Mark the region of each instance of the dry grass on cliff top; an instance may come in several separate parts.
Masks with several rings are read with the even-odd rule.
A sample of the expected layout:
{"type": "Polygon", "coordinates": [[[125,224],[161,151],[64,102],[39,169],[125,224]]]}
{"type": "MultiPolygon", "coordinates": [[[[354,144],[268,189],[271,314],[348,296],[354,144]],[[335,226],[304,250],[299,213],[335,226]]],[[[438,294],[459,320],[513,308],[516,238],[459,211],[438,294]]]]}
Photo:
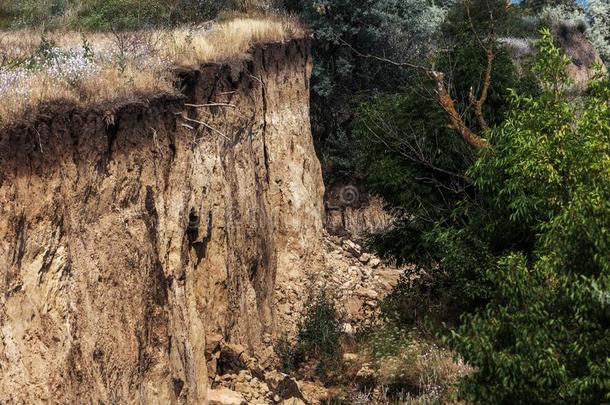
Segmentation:
{"type": "Polygon", "coordinates": [[[200,64],[243,57],[253,45],[261,43],[281,42],[304,36],[304,31],[296,21],[288,18],[269,17],[264,19],[239,18],[219,23],[209,23],[196,28],[184,28],[172,30],[155,30],[134,32],[97,34],[59,31],[42,34],[31,30],[11,31],[0,31],[0,128],[23,118],[28,111],[34,111],[43,104],[64,103],[68,102],[82,106],[93,106],[163,94],[173,94],[177,92],[173,85],[172,66],[196,66],[200,64]]]}

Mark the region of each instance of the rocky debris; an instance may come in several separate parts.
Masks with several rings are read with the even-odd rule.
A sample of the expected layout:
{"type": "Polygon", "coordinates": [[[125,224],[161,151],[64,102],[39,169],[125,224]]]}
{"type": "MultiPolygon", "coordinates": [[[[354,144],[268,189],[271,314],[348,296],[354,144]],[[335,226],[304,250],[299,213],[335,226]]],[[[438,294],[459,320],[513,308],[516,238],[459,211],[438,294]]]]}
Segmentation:
{"type": "Polygon", "coordinates": [[[276,371],[272,371],[265,374],[265,380],[274,393],[282,399],[286,399],[295,398],[303,399],[303,395],[301,392],[297,382],[295,379],[290,377],[286,374],[276,371]]]}
{"type": "Polygon", "coordinates": [[[368,263],[371,258],[371,255],[367,253],[360,254],[359,261],[364,264],[368,263]]]}
{"type": "Polygon", "coordinates": [[[359,245],[352,241],[348,239],[344,239],[346,240],[343,240],[342,245],[343,249],[351,254],[356,257],[360,256],[362,251],[360,245],[359,245]]]}
{"type": "Polygon", "coordinates": [[[236,392],[225,388],[221,388],[217,389],[212,389],[208,390],[208,405],[247,405],[246,399],[243,396],[236,392]]]}
{"type": "Polygon", "coordinates": [[[283,321],[298,324],[304,314],[303,301],[298,299],[298,291],[308,291],[313,296],[323,289],[327,291],[334,299],[344,319],[342,327],[345,333],[352,334],[373,325],[378,314],[378,304],[394,287],[407,267],[399,268],[382,260],[351,239],[325,233],[324,238],[326,264],[324,270],[309,279],[294,280],[293,285],[285,285],[276,290],[275,303],[279,309],[278,313],[283,315],[283,321]]]}
{"type": "MultiPolygon", "coordinates": [[[[272,345],[264,350],[262,354],[255,357],[249,356],[243,346],[236,344],[221,342],[216,346],[216,351],[210,354],[212,360],[207,361],[212,390],[218,398],[224,398],[228,401],[241,398],[249,404],[258,404],[307,403],[299,387],[299,382],[288,375],[272,369],[272,365],[265,367],[259,362],[261,357],[265,363],[276,364],[275,356],[272,345]],[[235,393],[232,397],[230,393],[235,393]]],[[[220,404],[231,404],[239,402],[216,402],[220,404]]]]}
{"type": "Polygon", "coordinates": [[[250,404],[271,404],[279,402],[273,399],[281,399],[274,395],[265,382],[258,378],[253,376],[249,370],[241,370],[236,374],[227,374],[216,377],[213,384],[213,389],[222,389],[226,391],[231,391],[236,393],[250,404]]]}
{"type": "MultiPolygon", "coordinates": [[[[282,285],[275,291],[275,303],[280,320],[297,324],[301,321],[304,311],[303,299],[299,295],[303,290],[315,294],[324,289],[334,299],[342,317],[342,331],[350,336],[363,328],[372,326],[377,321],[380,301],[392,290],[407,267],[398,268],[380,259],[352,240],[324,234],[326,267],[312,278],[296,279],[291,283],[282,285]]],[[[330,392],[317,382],[298,380],[277,370],[279,361],[274,349],[272,335],[263,336],[264,349],[260,349],[251,357],[242,345],[223,342],[221,335],[211,335],[206,341],[206,355],[208,359],[208,373],[213,390],[224,389],[236,393],[250,404],[320,404],[329,398],[330,392]]],[[[345,353],[344,361],[354,367],[355,381],[358,386],[369,387],[374,384],[374,371],[365,363],[361,368],[359,355],[355,353],[345,353]]]]}

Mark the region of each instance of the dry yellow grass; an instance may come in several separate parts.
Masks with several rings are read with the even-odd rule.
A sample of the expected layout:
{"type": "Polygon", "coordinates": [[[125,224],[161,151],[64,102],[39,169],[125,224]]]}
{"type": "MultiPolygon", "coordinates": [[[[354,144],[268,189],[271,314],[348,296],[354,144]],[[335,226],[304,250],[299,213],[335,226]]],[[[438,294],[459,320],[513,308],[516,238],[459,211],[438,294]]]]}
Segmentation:
{"type": "Polygon", "coordinates": [[[414,341],[410,344],[401,348],[396,355],[384,357],[380,364],[378,377],[381,385],[403,387],[425,398],[435,398],[437,403],[451,396],[457,382],[463,377],[472,372],[472,368],[460,360],[456,360],[454,353],[433,344],[414,341]]]}
{"type": "Polygon", "coordinates": [[[159,50],[161,55],[178,64],[185,65],[191,65],[206,62],[239,57],[245,53],[256,43],[282,42],[292,38],[304,36],[304,30],[295,22],[287,19],[265,20],[238,18],[218,25],[211,28],[206,35],[194,35],[193,31],[185,30],[176,30],[163,37],[160,42],[159,50]]]}
{"type": "Polygon", "coordinates": [[[175,92],[170,75],[171,66],[195,66],[204,63],[242,57],[254,44],[284,41],[305,35],[304,31],[295,21],[285,18],[237,18],[232,20],[195,28],[186,28],[169,31],[156,30],[116,34],[96,34],[61,31],[46,33],[45,38],[61,56],[50,61],[43,59],[33,67],[22,61],[31,59],[40,48],[41,34],[34,31],[10,31],[0,32],[0,128],[22,117],[27,110],[35,110],[40,104],[67,101],[80,105],[93,105],[128,99],[132,97],[175,92]]]}

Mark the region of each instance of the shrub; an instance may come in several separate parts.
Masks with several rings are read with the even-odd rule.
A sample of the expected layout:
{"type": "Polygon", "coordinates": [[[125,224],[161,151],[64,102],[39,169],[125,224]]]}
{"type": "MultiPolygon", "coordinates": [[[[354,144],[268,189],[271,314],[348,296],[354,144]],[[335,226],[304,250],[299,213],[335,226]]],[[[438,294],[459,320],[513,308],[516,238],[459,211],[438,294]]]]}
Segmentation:
{"type": "Polygon", "coordinates": [[[37,26],[53,27],[55,20],[64,14],[68,6],[67,0],[22,0],[15,3],[12,10],[13,24],[20,27],[37,26]]]}
{"type": "MultiPolygon", "coordinates": [[[[525,245],[529,241],[520,230],[500,220],[490,221],[497,226],[492,230],[486,214],[486,197],[477,193],[467,172],[476,159],[476,154],[453,129],[447,127],[447,113],[437,104],[434,85],[426,76],[399,93],[371,97],[359,105],[354,121],[356,144],[360,171],[367,174],[366,181],[372,191],[382,196],[398,217],[393,228],[370,239],[371,245],[384,256],[394,258],[400,263],[416,263],[425,270],[426,276],[415,280],[405,279],[384,303],[386,315],[406,324],[420,323],[427,315],[438,321],[457,322],[460,313],[485,306],[492,294],[485,270],[494,265],[496,253],[517,242],[525,245]],[[489,246],[482,234],[494,233],[496,241],[489,246]]],[[[448,50],[438,54],[438,68],[448,72],[447,82],[452,84],[452,95],[470,128],[478,132],[482,131],[469,103],[471,89],[479,87],[487,62],[485,50],[472,36],[487,37],[493,20],[494,30],[511,31],[515,16],[507,12],[501,4],[494,3],[493,18],[486,6],[475,2],[459,2],[449,12],[444,28],[448,50]]],[[[486,122],[493,128],[504,120],[508,107],[508,87],[528,87],[528,92],[535,93],[537,86],[529,86],[529,75],[518,76],[506,50],[494,43],[496,57],[493,67],[488,97],[483,110],[486,122]]]]}
{"type": "Polygon", "coordinates": [[[318,360],[318,364],[316,370],[321,377],[331,377],[332,373],[340,368],[341,360],[340,343],[341,333],[341,324],[338,312],[332,299],[326,291],[322,290],[317,296],[312,297],[306,308],[305,316],[299,327],[295,352],[298,363],[309,358],[313,358],[318,360]]]}
{"type": "Polygon", "coordinates": [[[170,0],[166,1],[150,0],[80,0],[76,1],[64,0],[25,0],[19,1],[9,0],[0,5],[0,24],[22,27],[32,27],[55,28],[68,26],[74,28],[102,31],[115,30],[130,30],[154,27],[173,27],[180,24],[191,23],[214,18],[221,10],[231,6],[244,8],[240,1],[231,4],[218,0],[170,0]]]}
{"type": "Polygon", "coordinates": [[[493,298],[485,308],[464,317],[464,322],[450,340],[454,346],[476,370],[460,387],[463,398],[479,403],[549,403],[602,403],[610,400],[610,335],[606,327],[610,319],[610,300],[605,299],[610,288],[610,239],[607,234],[610,223],[610,84],[607,79],[594,81],[588,93],[580,103],[568,98],[565,68],[568,61],[553,44],[550,32],[546,29],[539,44],[540,51],[535,69],[542,84],[542,94],[536,98],[514,94],[509,118],[494,134],[496,146],[483,154],[470,172],[478,189],[490,196],[490,209],[499,209],[510,214],[502,220],[518,224],[534,237],[533,249],[519,249],[499,255],[496,266],[487,271],[494,293],[493,298]]]}
{"type": "Polygon", "coordinates": [[[454,360],[455,354],[435,343],[431,343],[418,337],[413,333],[409,333],[402,327],[388,322],[381,328],[374,332],[370,340],[370,350],[374,364],[377,370],[377,383],[383,388],[387,397],[399,398],[405,395],[434,403],[439,403],[454,396],[454,387],[458,380],[472,370],[460,360],[454,360]]]}
{"type": "Polygon", "coordinates": [[[297,14],[310,26],[314,37],[313,53],[314,61],[311,110],[313,135],[322,163],[337,176],[354,171],[350,145],[352,140],[351,126],[353,115],[353,98],[361,91],[387,91],[409,82],[410,73],[396,69],[390,65],[358,56],[344,43],[348,43],[360,52],[381,55],[398,60],[422,60],[434,49],[439,28],[445,14],[444,8],[422,0],[325,0],[321,1],[303,0],[284,0],[283,8],[297,14]]]}

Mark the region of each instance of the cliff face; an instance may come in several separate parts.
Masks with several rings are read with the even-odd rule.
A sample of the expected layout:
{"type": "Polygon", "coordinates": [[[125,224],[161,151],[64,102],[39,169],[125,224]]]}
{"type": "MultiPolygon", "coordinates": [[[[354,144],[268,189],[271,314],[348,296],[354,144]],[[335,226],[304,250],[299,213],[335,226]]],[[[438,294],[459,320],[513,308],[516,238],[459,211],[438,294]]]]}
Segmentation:
{"type": "MultiPolygon", "coordinates": [[[[55,107],[51,114],[41,113],[34,122],[0,131],[0,403],[203,403],[207,390],[206,340],[224,340],[242,344],[252,352],[294,328],[274,306],[276,291],[322,267],[323,184],[310,133],[308,107],[311,60],[308,40],[257,47],[246,60],[212,65],[180,73],[185,98],[159,98],[150,102],[128,104],[104,112],[55,107]]],[[[305,291],[294,291],[297,300],[305,298],[305,291]]]]}

